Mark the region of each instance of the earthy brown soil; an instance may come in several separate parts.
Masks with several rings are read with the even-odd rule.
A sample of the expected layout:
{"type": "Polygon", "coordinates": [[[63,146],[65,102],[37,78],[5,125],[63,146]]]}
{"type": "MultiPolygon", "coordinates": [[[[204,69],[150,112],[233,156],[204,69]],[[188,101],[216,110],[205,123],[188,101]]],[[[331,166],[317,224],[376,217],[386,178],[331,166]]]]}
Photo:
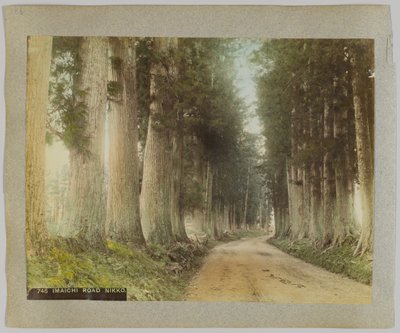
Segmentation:
{"type": "Polygon", "coordinates": [[[243,239],[215,247],[205,261],[197,276],[193,279],[188,289],[186,300],[191,301],[236,301],[282,303],[328,303],[351,304],[370,303],[372,288],[342,276],[304,262],[281,251],[266,242],[267,236],[243,239]]]}

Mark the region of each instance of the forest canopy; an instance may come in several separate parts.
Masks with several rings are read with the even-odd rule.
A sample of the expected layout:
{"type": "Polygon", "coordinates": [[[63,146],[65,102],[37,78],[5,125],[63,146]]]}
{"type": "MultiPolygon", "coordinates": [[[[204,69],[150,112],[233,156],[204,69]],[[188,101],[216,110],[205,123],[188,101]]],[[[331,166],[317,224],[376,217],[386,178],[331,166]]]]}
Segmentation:
{"type": "Polygon", "coordinates": [[[316,248],[338,247],[347,242],[354,244],[354,254],[371,253],[373,238],[374,73],[373,41],[369,40],[276,39],[266,40],[200,38],[69,37],[30,37],[28,50],[27,211],[27,254],[34,255],[44,252],[50,238],[74,239],[100,251],[109,240],[132,248],[190,242],[199,237],[218,239],[225,233],[240,229],[266,229],[277,238],[310,239],[316,248]],[[256,130],[251,131],[249,123],[257,123],[256,130]],[[237,74],[247,70],[247,79],[237,74]]]}

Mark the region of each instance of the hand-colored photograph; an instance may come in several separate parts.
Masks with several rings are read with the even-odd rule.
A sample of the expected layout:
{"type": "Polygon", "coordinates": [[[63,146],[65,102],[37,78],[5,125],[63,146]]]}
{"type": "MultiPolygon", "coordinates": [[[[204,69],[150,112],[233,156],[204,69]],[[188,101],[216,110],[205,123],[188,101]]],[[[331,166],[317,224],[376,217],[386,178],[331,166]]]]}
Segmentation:
{"type": "Polygon", "coordinates": [[[374,39],[294,39],[35,36],[27,37],[26,148],[26,228],[27,298],[33,300],[73,299],[115,301],[195,301],[321,304],[371,304],[372,293],[374,182],[374,39]]]}

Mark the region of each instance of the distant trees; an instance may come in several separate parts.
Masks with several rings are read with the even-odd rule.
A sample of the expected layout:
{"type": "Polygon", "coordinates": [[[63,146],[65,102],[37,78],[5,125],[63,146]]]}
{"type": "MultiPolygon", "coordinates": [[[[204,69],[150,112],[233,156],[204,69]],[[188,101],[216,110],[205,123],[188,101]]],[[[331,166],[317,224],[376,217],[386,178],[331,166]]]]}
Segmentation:
{"type": "Polygon", "coordinates": [[[258,153],[255,147],[255,142],[250,140],[243,127],[244,106],[236,91],[234,84],[234,71],[233,62],[235,49],[232,40],[204,39],[184,39],[181,43],[180,57],[187,60],[181,62],[179,84],[176,90],[179,96],[179,104],[183,109],[186,149],[185,173],[183,198],[187,216],[191,216],[195,228],[202,231],[212,237],[220,237],[224,231],[240,227],[245,218],[253,215],[253,219],[249,219],[249,225],[255,226],[256,220],[254,212],[258,212],[260,179],[256,186],[251,186],[256,180],[257,171],[255,167],[258,153]],[[249,203],[251,195],[255,203],[251,207],[249,203]],[[249,178],[249,167],[252,171],[251,182],[249,178]],[[246,204],[246,192],[248,200],[246,204]]]}
{"type": "MultiPolygon", "coordinates": [[[[146,234],[151,228],[162,227],[165,241],[158,240],[154,243],[165,243],[172,240],[179,241],[187,240],[183,218],[191,218],[196,230],[201,231],[214,238],[221,236],[223,231],[238,227],[245,211],[245,190],[248,171],[247,163],[251,163],[254,156],[249,157],[254,151],[253,148],[246,158],[241,152],[250,148],[243,145],[242,105],[240,99],[236,98],[232,72],[232,56],[229,56],[230,40],[186,39],[176,41],[165,39],[155,41],[151,47],[154,66],[150,70],[150,111],[147,134],[143,168],[142,203],[142,223],[146,234]],[[158,163],[149,159],[157,137],[158,149],[162,150],[151,158],[163,158],[158,163]],[[154,218],[153,227],[149,228],[148,219],[150,209],[154,209],[155,216],[162,214],[165,218],[154,218]],[[149,181],[158,176],[164,175],[165,180],[149,181]],[[150,184],[154,187],[154,192],[149,196],[150,184]],[[155,196],[164,195],[164,199],[154,200],[155,196]],[[160,189],[171,188],[170,192],[160,189]],[[164,209],[163,204],[170,207],[164,209]],[[242,168],[241,163],[247,165],[242,168]]],[[[251,209],[257,211],[258,203],[251,209]]],[[[151,237],[146,237],[151,242],[151,237]]]]}
{"type": "MultiPolygon", "coordinates": [[[[37,185],[29,184],[27,207],[37,215],[27,217],[27,231],[32,240],[47,234],[42,207],[38,203],[44,195],[44,141],[61,140],[69,152],[68,179],[67,191],[57,183],[49,185],[57,193],[56,208],[49,210],[50,235],[78,238],[92,246],[101,248],[108,239],[134,246],[147,244],[162,245],[188,241],[189,227],[216,239],[226,231],[241,228],[267,227],[274,215],[277,237],[308,238],[321,247],[340,245],[348,239],[358,239],[356,254],[371,250],[373,203],[373,51],[369,40],[268,40],[255,54],[255,62],[261,71],[258,80],[258,114],[263,123],[265,144],[256,136],[245,131],[244,122],[247,110],[238,94],[235,84],[235,53],[241,46],[240,40],[222,39],[98,37],[54,37],[52,61],[36,59],[35,47],[30,47],[28,70],[35,71],[40,64],[41,84],[31,81],[32,74],[28,71],[28,116],[33,117],[31,110],[42,109],[49,102],[47,118],[36,112],[27,133],[31,139],[28,153],[36,152],[34,157],[26,155],[35,165],[27,164],[27,177],[37,185]],[[363,216],[355,210],[354,203],[359,194],[363,216]],[[46,80],[50,83],[48,93],[45,87],[46,80]],[[29,96],[40,93],[41,99],[29,96]]],[[[42,40],[33,40],[39,47],[47,50],[50,46],[42,40]]]]}
{"type": "Polygon", "coordinates": [[[255,58],[264,71],[258,79],[259,115],[264,120],[266,142],[265,173],[273,205],[278,238],[288,235],[293,239],[309,238],[322,246],[333,246],[342,244],[346,239],[359,237],[359,245],[355,251],[359,254],[371,249],[372,244],[373,172],[373,43],[368,40],[273,40],[266,42],[255,58]],[[360,193],[362,210],[361,228],[355,220],[354,199],[358,188],[360,193]]]}
{"type": "Polygon", "coordinates": [[[256,225],[263,213],[262,179],[258,175],[259,160],[254,137],[250,137],[243,129],[243,103],[237,96],[234,84],[233,62],[234,44],[232,40],[207,39],[102,37],[55,37],[50,78],[48,117],[45,121],[47,143],[60,139],[69,151],[68,180],[67,190],[58,179],[47,188],[57,194],[56,208],[48,206],[48,222],[52,235],[76,238],[98,248],[108,239],[134,246],[146,244],[164,245],[189,241],[185,220],[192,219],[198,230],[214,238],[220,237],[224,231],[241,227],[245,228],[256,225]]]}

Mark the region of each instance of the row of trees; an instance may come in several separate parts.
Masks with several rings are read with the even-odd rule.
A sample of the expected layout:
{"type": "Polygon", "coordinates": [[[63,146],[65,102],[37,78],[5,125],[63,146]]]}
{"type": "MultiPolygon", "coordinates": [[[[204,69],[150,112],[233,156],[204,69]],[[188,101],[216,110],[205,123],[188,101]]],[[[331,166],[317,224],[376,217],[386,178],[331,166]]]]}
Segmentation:
{"type": "Polygon", "coordinates": [[[256,223],[257,219],[265,221],[266,204],[259,169],[255,139],[243,130],[244,105],[235,92],[233,70],[233,56],[235,44],[231,40],[213,39],[141,38],[115,37],[30,37],[28,42],[27,149],[27,244],[29,251],[38,252],[50,236],[59,236],[78,239],[96,247],[101,247],[107,238],[130,245],[161,244],[188,240],[184,221],[190,217],[195,228],[212,237],[219,237],[223,231],[256,223]],[[64,186],[52,183],[53,190],[66,189],[62,195],[52,196],[58,208],[50,207],[51,217],[45,213],[45,141],[49,144],[54,140],[61,140],[69,153],[67,177],[59,177],[64,186]]]}
{"type": "Polygon", "coordinates": [[[258,113],[263,122],[266,141],[266,154],[263,166],[269,198],[273,204],[277,236],[295,239],[309,238],[322,247],[340,245],[348,239],[359,239],[355,254],[364,253],[372,248],[373,202],[374,74],[373,44],[372,40],[271,40],[266,42],[255,56],[255,60],[261,71],[258,80],[258,113]],[[355,200],[360,197],[360,211],[356,209],[355,200]]]}

